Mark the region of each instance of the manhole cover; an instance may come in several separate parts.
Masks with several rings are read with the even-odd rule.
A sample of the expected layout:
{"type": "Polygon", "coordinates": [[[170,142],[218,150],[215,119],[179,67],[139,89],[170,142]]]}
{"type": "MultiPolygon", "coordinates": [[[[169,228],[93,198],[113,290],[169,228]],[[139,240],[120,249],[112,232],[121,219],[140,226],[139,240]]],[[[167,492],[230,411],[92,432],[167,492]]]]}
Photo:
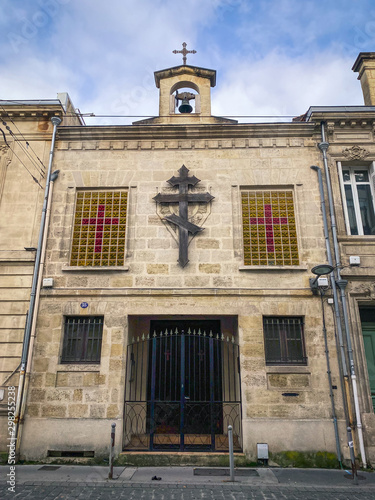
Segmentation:
{"type": "MultiPolygon", "coordinates": [[[[194,468],[194,475],[199,476],[230,476],[230,468],[194,468]]],[[[258,477],[259,477],[259,473],[254,469],[235,469],[235,476],[258,477]]]]}
{"type": "Polygon", "coordinates": [[[41,467],[37,470],[52,471],[56,470],[60,468],[60,466],[48,465],[46,465],[41,467]]]}

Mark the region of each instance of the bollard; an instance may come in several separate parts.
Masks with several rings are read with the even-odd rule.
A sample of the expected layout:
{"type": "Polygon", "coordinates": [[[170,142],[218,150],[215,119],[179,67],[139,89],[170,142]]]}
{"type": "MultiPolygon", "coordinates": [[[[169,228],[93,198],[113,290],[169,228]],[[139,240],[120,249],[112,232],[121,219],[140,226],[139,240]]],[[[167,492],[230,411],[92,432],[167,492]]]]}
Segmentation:
{"type": "Polygon", "coordinates": [[[235,481],[234,464],[233,442],[233,432],[232,427],[230,424],[228,427],[228,431],[229,451],[230,473],[230,481],[234,482],[235,481]]]}
{"type": "Polygon", "coordinates": [[[115,436],[115,432],[116,424],[112,422],[111,427],[111,440],[109,456],[109,470],[108,479],[113,479],[113,460],[114,454],[115,436]]]}
{"type": "Polygon", "coordinates": [[[358,480],[356,466],[355,462],[354,447],[351,427],[347,427],[348,441],[349,448],[350,452],[351,464],[352,468],[353,484],[358,485],[358,480]]]}

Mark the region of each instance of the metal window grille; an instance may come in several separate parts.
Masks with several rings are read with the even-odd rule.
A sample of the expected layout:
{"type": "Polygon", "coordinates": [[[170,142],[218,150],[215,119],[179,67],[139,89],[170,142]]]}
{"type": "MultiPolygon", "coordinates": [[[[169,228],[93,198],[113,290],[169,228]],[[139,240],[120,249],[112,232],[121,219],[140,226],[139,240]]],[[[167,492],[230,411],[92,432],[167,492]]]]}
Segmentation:
{"type": "Polygon", "coordinates": [[[71,266],[123,266],[125,258],[125,246],[128,191],[82,191],[77,193],[77,197],[73,233],[71,259],[71,266]]]}
{"type": "Polygon", "coordinates": [[[103,326],[103,317],[65,317],[64,337],[62,357],[62,363],[96,363],[100,362],[102,338],[103,326]]]}
{"type": "Polygon", "coordinates": [[[292,191],[242,191],[241,196],[243,231],[244,265],[265,265],[269,266],[276,265],[282,266],[299,264],[299,258],[293,196],[292,191]]]}
{"type": "Polygon", "coordinates": [[[278,364],[307,364],[307,359],[305,349],[303,326],[303,319],[300,317],[263,317],[264,329],[265,351],[267,365],[278,364]]]}

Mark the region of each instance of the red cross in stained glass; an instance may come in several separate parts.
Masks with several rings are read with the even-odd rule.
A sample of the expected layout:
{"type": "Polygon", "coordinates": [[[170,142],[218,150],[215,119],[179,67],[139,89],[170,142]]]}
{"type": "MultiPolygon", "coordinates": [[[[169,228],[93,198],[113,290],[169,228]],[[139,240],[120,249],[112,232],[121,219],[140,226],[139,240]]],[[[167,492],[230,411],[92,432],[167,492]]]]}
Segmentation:
{"type": "Polygon", "coordinates": [[[82,225],[96,225],[95,232],[95,247],[94,249],[95,253],[101,253],[102,249],[103,238],[104,232],[104,225],[119,224],[119,218],[105,218],[105,205],[98,205],[97,218],[89,218],[91,219],[86,218],[82,219],[82,225]]]}
{"type": "Polygon", "coordinates": [[[274,252],[274,238],[273,225],[281,225],[288,224],[288,217],[272,217],[272,206],[268,204],[264,204],[264,217],[250,217],[250,225],[265,225],[266,234],[266,238],[267,252],[269,253],[274,252]]]}

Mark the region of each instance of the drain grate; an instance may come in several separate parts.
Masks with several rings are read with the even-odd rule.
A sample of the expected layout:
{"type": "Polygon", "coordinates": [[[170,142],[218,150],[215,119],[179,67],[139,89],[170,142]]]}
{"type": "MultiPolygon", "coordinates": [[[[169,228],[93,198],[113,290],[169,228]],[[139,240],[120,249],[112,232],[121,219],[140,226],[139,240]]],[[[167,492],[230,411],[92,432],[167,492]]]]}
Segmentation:
{"type": "MultiPolygon", "coordinates": [[[[194,475],[199,476],[230,476],[230,468],[220,468],[216,467],[214,468],[194,468],[194,475]]],[[[235,476],[255,477],[259,477],[259,473],[254,469],[244,469],[235,469],[235,476]]]]}
{"type": "Polygon", "coordinates": [[[60,468],[60,466],[49,465],[45,465],[41,467],[37,470],[51,471],[54,471],[60,468]]]}

